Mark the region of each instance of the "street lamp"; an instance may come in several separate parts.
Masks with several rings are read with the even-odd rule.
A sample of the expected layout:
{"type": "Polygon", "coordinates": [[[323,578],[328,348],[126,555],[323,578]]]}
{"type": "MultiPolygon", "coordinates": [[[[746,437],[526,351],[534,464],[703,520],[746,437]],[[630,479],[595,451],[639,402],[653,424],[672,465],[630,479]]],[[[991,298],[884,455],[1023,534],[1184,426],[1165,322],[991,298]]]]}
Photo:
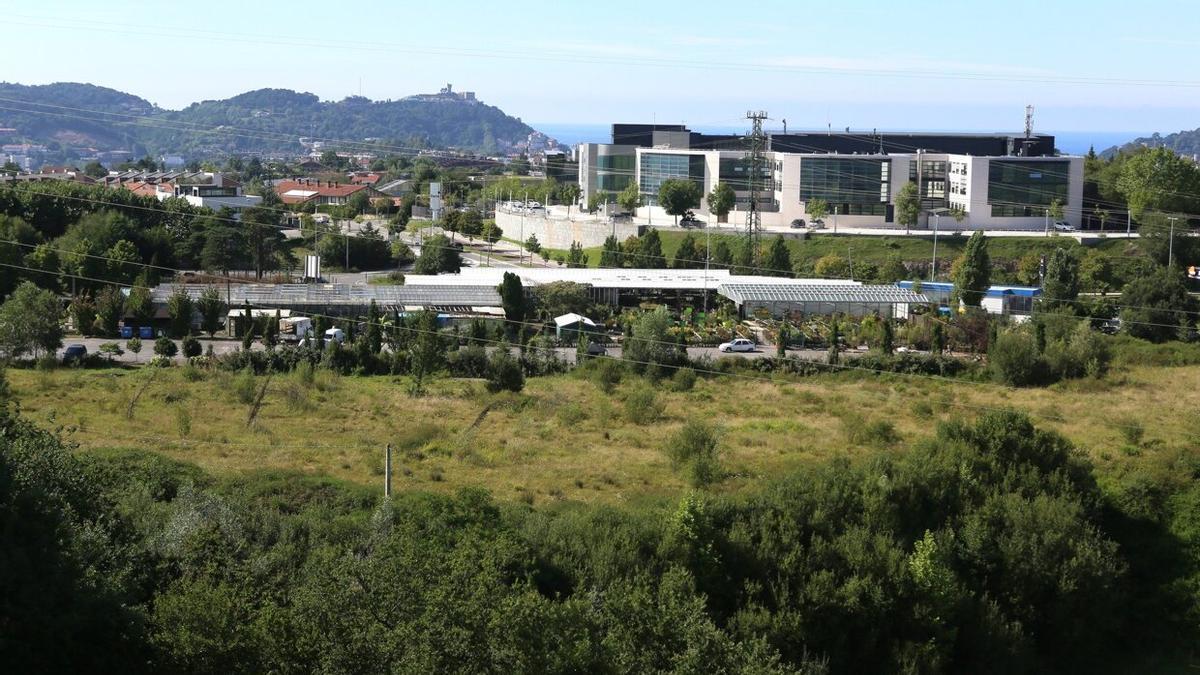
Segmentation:
{"type": "Polygon", "coordinates": [[[931,211],[930,213],[934,218],[935,222],[934,227],[933,250],[930,280],[932,282],[936,280],[937,262],[937,241],[940,222],[940,216],[947,210],[940,208],[931,211]]]}
{"type": "Polygon", "coordinates": [[[1179,220],[1177,216],[1169,216],[1168,221],[1170,222],[1169,241],[1169,250],[1168,267],[1173,266],[1173,237],[1175,221],[1179,220]]]}

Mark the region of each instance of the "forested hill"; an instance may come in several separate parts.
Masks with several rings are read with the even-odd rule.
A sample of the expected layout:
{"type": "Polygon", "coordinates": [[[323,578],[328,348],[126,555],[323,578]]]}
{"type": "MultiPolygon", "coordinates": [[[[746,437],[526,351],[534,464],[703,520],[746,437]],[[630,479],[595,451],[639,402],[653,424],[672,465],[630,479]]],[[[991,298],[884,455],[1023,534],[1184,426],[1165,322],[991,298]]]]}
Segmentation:
{"type": "Polygon", "coordinates": [[[215,153],[301,151],[300,137],[346,141],[348,150],[367,142],[393,146],[421,146],[496,151],[524,140],[534,129],[496,107],[451,95],[414,97],[379,102],[355,95],[336,102],[322,101],[315,95],[282,89],[259,89],[226,99],[197,102],[179,111],[162,109],[139,97],[91,84],[67,83],[34,86],[0,83],[0,128],[11,128],[4,135],[5,143],[28,142],[57,147],[103,150],[132,150],[136,155],[165,153],[195,156],[215,153]]]}
{"type": "Polygon", "coordinates": [[[1156,132],[1149,137],[1137,138],[1123,145],[1110,147],[1100,154],[1106,157],[1110,157],[1121,151],[1129,151],[1142,147],[1165,147],[1181,155],[1189,156],[1200,154],[1200,128],[1192,130],[1184,130],[1164,136],[1156,132]]]}

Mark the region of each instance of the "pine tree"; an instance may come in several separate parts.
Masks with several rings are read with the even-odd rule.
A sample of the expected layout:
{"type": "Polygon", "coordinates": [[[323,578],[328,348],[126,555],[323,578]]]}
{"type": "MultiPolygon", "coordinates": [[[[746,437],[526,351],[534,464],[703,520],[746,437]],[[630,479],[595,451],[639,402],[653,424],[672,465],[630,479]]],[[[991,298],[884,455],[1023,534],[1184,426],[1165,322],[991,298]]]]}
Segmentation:
{"type": "Polygon", "coordinates": [[[1057,248],[1051,254],[1047,263],[1045,277],[1043,284],[1043,293],[1042,304],[1049,308],[1062,308],[1068,310],[1072,310],[1079,291],[1079,265],[1077,259],[1069,252],[1062,248],[1057,248]]]}
{"type": "Polygon", "coordinates": [[[685,235],[676,251],[671,267],[677,269],[691,269],[703,267],[703,259],[702,254],[698,251],[695,239],[691,233],[685,235]]]}
{"type": "Polygon", "coordinates": [[[768,251],[764,265],[763,273],[772,276],[791,276],[792,264],[789,250],[782,236],[778,235],[773,241],[768,251]]]}
{"type": "Polygon", "coordinates": [[[611,269],[623,267],[623,257],[620,244],[615,235],[610,235],[605,239],[601,253],[599,264],[599,268],[611,269]]]}

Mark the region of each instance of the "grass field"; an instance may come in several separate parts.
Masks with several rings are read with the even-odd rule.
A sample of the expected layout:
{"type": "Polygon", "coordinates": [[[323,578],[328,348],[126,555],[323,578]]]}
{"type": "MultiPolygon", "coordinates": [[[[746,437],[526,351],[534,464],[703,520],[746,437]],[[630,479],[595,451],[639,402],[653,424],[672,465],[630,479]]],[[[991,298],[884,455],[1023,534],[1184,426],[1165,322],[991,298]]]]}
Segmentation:
{"type": "Polygon", "coordinates": [[[880,448],[901,451],[931,434],[938,419],[973,415],[986,408],[1013,407],[1029,412],[1040,426],[1060,430],[1112,476],[1133,465],[1169,464],[1181,449],[1200,447],[1200,365],[1171,368],[1130,367],[1099,381],[1077,381],[1043,389],[1012,390],[989,384],[841,374],[780,383],[731,376],[699,380],[691,392],[674,392],[655,386],[663,414],[658,422],[640,426],[630,421],[622,399],[646,382],[629,376],[609,395],[588,380],[572,375],[531,379],[521,395],[491,395],[478,381],[441,379],[424,398],[409,398],[404,380],[388,377],[338,377],[322,372],[307,386],[291,374],[272,379],[256,422],[246,425],[253,391],[233,374],[179,369],[9,371],[9,379],[25,413],[58,428],[83,451],[111,448],[151,449],[225,475],[275,467],[369,484],[381,483],[383,446],[394,444],[395,487],[448,491],[472,484],[487,487],[501,499],[615,502],[670,497],[687,488],[685,477],[673,470],[661,450],[664,440],[689,417],[700,417],[721,424],[726,479],[715,489],[734,492],[801,463],[880,448]],[[144,386],[130,420],[126,416],[130,402],[144,386]]]}

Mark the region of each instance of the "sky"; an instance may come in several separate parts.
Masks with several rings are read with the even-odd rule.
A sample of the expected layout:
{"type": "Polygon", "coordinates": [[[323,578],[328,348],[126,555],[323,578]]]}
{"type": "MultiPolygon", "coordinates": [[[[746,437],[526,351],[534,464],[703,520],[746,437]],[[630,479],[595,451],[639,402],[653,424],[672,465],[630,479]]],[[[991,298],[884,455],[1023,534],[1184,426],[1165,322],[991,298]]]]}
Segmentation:
{"type": "Polygon", "coordinates": [[[789,128],[1020,130],[1026,104],[1035,105],[1035,129],[1066,131],[1175,131],[1200,127],[1200,75],[1193,69],[1200,40],[1200,6],[1188,0],[1056,0],[756,1],[751,3],[653,0],[456,2],[210,1],[190,5],[62,0],[44,4],[0,0],[0,13],[8,27],[0,80],[30,84],[69,81],[90,82],[139,95],[167,109],[269,86],[307,91],[332,101],[357,93],[378,100],[434,91],[448,83],[529,122],[591,124],[631,121],[685,122],[697,128],[745,125],[746,110],[766,110],[775,129],[786,119],[789,128]]]}

